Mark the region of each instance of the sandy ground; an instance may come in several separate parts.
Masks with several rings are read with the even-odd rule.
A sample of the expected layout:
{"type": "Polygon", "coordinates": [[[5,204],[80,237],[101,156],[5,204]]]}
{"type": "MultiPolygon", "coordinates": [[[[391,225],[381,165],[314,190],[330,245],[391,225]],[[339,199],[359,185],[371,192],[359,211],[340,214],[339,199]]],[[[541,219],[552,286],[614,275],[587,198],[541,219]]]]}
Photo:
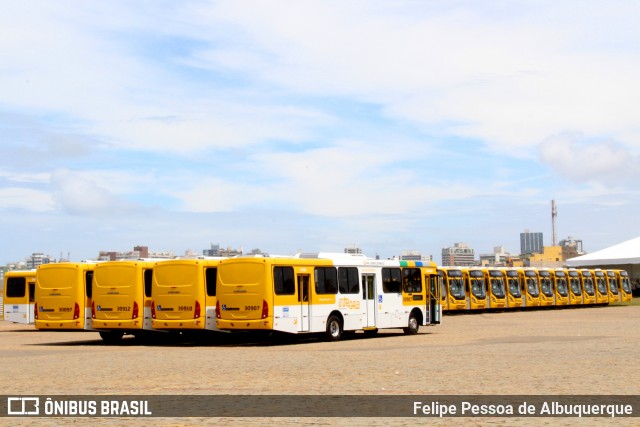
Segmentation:
{"type": "MultiPolygon", "coordinates": [[[[417,336],[405,336],[399,330],[381,331],[377,337],[369,338],[359,333],[340,342],[324,342],[320,339],[306,339],[292,342],[249,341],[211,335],[201,342],[152,343],[144,345],[127,338],[119,345],[104,345],[96,332],[57,332],[37,331],[31,326],[0,322],[0,377],[5,395],[101,394],[130,395],[169,394],[299,394],[406,395],[542,395],[595,394],[640,395],[640,306],[611,306],[604,307],[444,316],[442,325],[422,328],[417,336]]],[[[431,418],[271,419],[157,419],[94,420],[115,425],[198,425],[219,423],[240,425],[303,424],[339,425],[410,425],[436,422],[443,425],[552,425],[583,425],[597,422],[619,425],[637,425],[639,418],[612,419],[488,418],[454,418],[439,420],[431,418]]],[[[88,420],[66,418],[62,420],[32,419],[41,425],[71,424],[84,425],[88,420]]],[[[0,418],[0,424],[16,424],[17,419],[0,418]]]]}

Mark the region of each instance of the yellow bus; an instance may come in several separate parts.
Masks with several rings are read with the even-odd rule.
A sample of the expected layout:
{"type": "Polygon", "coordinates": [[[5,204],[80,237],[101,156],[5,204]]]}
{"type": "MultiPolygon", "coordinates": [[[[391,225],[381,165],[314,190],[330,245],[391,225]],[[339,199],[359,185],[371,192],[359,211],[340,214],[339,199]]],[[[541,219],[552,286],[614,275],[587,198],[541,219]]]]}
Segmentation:
{"type": "Polygon", "coordinates": [[[92,330],[91,306],[92,298],[92,282],[94,269],[96,264],[84,262],[63,262],[39,265],[36,271],[36,280],[34,310],[35,324],[36,329],[63,330],[92,330]]]}
{"type": "Polygon", "coordinates": [[[596,302],[595,288],[594,277],[591,271],[587,269],[580,269],[579,271],[582,279],[583,301],[583,305],[588,305],[595,304],[596,302]]]}
{"type": "Polygon", "coordinates": [[[290,334],[325,333],[329,341],[339,340],[344,332],[361,330],[371,334],[385,328],[402,328],[406,334],[416,334],[420,326],[440,323],[441,309],[436,264],[415,261],[375,260],[362,255],[318,253],[314,254],[301,254],[294,257],[237,257],[220,261],[218,272],[217,324],[219,329],[253,331],[260,330],[286,332],[290,334]]]}
{"type": "Polygon", "coordinates": [[[521,282],[524,286],[523,293],[524,299],[523,297],[524,306],[528,308],[540,306],[540,290],[537,270],[532,268],[518,268],[517,271],[520,276],[521,282]]]}
{"type": "Polygon", "coordinates": [[[596,298],[596,304],[604,305],[609,303],[608,280],[606,273],[600,269],[594,269],[593,272],[595,280],[596,298]]]}
{"type": "Polygon", "coordinates": [[[152,328],[158,330],[190,331],[203,330],[216,331],[216,286],[218,265],[223,258],[215,258],[199,257],[168,260],[156,262],[153,269],[151,314],[152,320],[152,328]]]}
{"type": "Polygon", "coordinates": [[[555,295],[555,305],[560,306],[569,305],[569,297],[568,280],[567,271],[560,268],[555,269],[551,271],[555,295]]]}
{"type": "Polygon", "coordinates": [[[569,305],[583,305],[583,294],[581,277],[579,273],[576,269],[570,268],[567,272],[569,280],[569,305]]]}
{"type": "Polygon", "coordinates": [[[523,295],[524,287],[517,269],[513,268],[504,268],[504,272],[506,277],[507,291],[507,308],[518,308],[523,307],[524,303],[523,295]]]}
{"type": "Polygon", "coordinates": [[[450,311],[465,310],[469,309],[468,296],[468,286],[465,285],[465,281],[462,273],[462,269],[457,267],[442,267],[441,269],[443,284],[446,290],[447,308],[450,311]]]}
{"type": "Polygon", "coordinates": [[[486,269],[489,283],[489,308],[494,309],[507,308],[506,296],[505,275],[504,269],[492,268],[486,269]]]}
{"type": "Polygon", "coordinates": [[[614,274],[609,275],[609,279],[607,288],[608,288],[607,296],[610,303],[619,302],[621,301],[620,294],[620,274],[617,272],[620,270],[609,270],[614,274]]]}
{"type": "Polygon", "coordinates": [[[12,270],[5,272],[4,277],[3,303],[4,305],[4,320],[15,323],[30,324],[34,323],[34,299],[36,276],[36,270],[12,270]]]}
{"type": "Polygon", "coordinates": [[[121,339],[125,333],[139,337],[152,330],[151,308],[152,302],[151,296],[153,269],[155,262],[146,260],[124,260],[120,261],[110,261],[97,264],[94,271],[93,282],[93,299],[91,307],[93,327],[100,331],[100,335],[106,342],[115,342],[121,339]]]}
{"type": "Polygon", "coordinates": [[[465,280],[469,303],[469,310],[486,309],[488,305],[488,278],[485,271],[482,268],[471,267],[467,268],[463,268],[463,276],[465,280]]]}
{"type": "Polygon", "coordinates": [[[539,269],[537,270],[540,288],[540,306],[555,306],[555,296],[553,279],[550,270],[546,269],[539,269]]]}
{"type": "Polygon", "coordinates": [[[629,276],[626,270],[615,270],[619,285],[617,289],[620,289],[621,301],[624,302],[632,301],[633,297],[631,284],[629,276]]]}

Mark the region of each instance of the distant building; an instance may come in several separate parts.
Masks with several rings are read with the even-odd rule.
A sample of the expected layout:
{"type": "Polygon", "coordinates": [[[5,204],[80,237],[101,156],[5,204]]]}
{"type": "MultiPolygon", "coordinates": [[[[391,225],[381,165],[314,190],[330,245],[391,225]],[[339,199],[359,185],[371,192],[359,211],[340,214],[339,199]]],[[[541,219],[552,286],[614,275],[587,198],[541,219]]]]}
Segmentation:
{"type": "Polygon", "coordinates": [[[243,248],[237,249],[233,249],[230,247],[225,248],[220,248],[220,244],[211,244],[211,248],[203,250],[203,255],[213,257],[231,257],[236,256],[243,255],[243,248]]]}
{"type": "Polygon", "coordinates": [[[565,260],[571,258],[585,254],[583,248],[583,244],[582,240],[575,239],[569,235],[566,239],[560,240],[559,244],[563,249],[563,256],[565,260]]]}
{"type": "Polygon", "coordinates": [[[542,252],[531,254],[526,261],[525,265],[530,267],[545,268],[558,268],[564,266],[563,249],[561,246],[544,246],[542,252]]]}
{"type": "Polygon", "coordinates": [[[493,254],[480,254],[479,257],[480,265],[485,266],[508,266],[509,262],[513,259],[513,255],[505,251],[504,246],[498,246],[493,248],[493,254]]]}
{"type": "Polygon", "coordinates": [[[442,251],[442,266],[472,266],[476,264],[474,250],[464,243],[455,243],[453,247],[443,248],[442,251]]]}
{"type": "Polygon", "coordinates": [[[171,259],[175,258],[175,254],[172,252],[150,252],[147,246],[135,246],[132,251],[125,251],[121,252],[115,251],[100,251],[96,261],[107,261],[130,260],[134,260],[142,258],[167,259],[171,259]]]}
{"type": "Polygon", "coordinates": [[[51,257],[42,253],[33,253],[30,257],[26,259],[26,269],[34,269],[38,267],[39,265],[46,264],[51,262],[51,257]]]}
{"type": "Polygon", "coordinates": [[[543,251],[543,232],[531,232],[528,230],[526,230],[522,233],[520,233],[520,253],[523,254],[542,253],[543,251]]]}

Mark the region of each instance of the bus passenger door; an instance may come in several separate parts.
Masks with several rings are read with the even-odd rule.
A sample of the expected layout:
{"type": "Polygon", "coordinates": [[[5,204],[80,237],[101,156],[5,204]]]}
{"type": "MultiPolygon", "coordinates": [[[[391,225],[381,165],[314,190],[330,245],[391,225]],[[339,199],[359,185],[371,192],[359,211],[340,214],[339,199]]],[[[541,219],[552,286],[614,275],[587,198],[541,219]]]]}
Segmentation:
{"type": "Polygon", "coordinates": [[[300,305],[300,316],[299,331],[310,331],[310,316],[309,293],[309,275],[297,275],[298,301],[300,305]]]}
{"type": "Polygon", "coordinates": [[[375,278],[374,274],[362,274],[362,280],[363,298],[366,320],[364,327],[376,327],[376,311],[375,278]]]}

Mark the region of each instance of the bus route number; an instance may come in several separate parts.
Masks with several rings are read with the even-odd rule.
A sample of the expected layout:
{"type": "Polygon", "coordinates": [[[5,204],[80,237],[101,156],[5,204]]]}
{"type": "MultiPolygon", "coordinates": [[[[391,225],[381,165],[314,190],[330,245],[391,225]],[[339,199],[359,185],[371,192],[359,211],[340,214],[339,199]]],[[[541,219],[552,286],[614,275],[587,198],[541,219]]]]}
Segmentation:
{"type": "Polygon", "coordinates": [[[71,307],[60,307],[59,310],[59,312],[71,312],[73,311],[71,307]]]}
{"type": "Polygon", "coordinates": [[[193,307],[191,306],[178,306],[178,311],[193,311],[193,307]]]}
{"type": "Polygon", "coordinates": [[[122,312],[126,311],[130,311],[131,309],[130,307],[122,306],[118,306],[117,309],[117,311],[122,312]]]}
{"type": "Polygon", "coordinates": [[[256,306],[245,306],[245,311],[253,311],[260,310],[260,306],[254,305],[256,306]]]}

